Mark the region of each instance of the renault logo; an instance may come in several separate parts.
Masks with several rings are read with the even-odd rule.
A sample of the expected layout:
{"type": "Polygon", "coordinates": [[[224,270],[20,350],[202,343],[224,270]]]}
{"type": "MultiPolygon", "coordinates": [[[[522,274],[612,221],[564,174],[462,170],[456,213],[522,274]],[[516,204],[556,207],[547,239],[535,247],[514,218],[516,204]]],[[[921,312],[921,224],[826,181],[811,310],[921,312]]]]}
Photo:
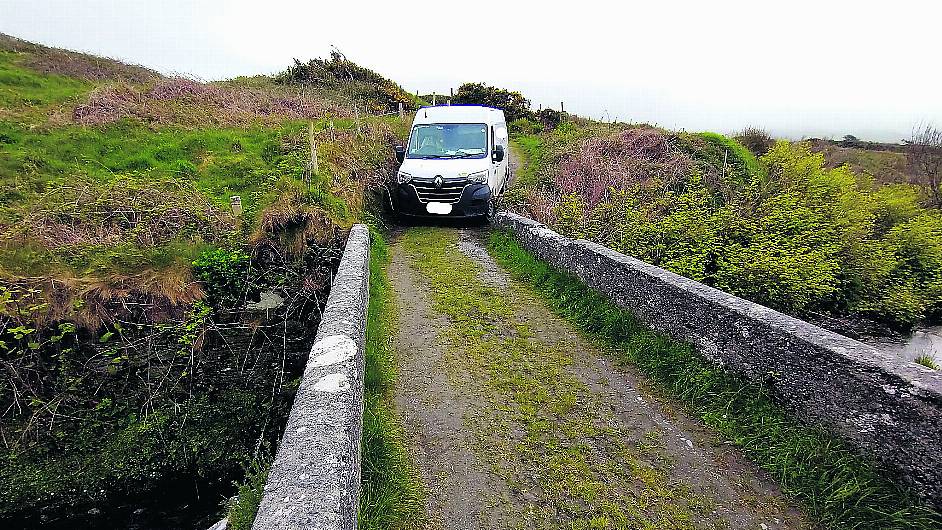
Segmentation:
{"type": "Polygon", "coordinates": [[[443,187],[444,181],[441,175],[436,175],[433,182],[435,187],[439,189],[443,187]]]}

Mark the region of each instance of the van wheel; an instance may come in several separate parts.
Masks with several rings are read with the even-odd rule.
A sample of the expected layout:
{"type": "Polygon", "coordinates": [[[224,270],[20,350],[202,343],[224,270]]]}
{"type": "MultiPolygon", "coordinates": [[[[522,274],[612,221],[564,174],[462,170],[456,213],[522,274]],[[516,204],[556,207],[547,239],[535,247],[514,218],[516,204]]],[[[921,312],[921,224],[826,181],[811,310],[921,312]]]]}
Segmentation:
{"type": "Polygon", "coordinates": [[[485,213],[485,219],[489,222],[495,217],[497,208],[496,202],[493,197],[488,200],[487,209],[485,213]]]}

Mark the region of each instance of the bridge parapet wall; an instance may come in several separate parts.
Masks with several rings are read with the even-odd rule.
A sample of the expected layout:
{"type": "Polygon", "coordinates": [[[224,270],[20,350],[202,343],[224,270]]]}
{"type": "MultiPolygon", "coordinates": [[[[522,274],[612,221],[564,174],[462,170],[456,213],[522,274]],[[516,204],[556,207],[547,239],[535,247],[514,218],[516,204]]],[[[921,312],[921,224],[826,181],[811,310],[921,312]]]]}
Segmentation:
{"type": "Polygon", "coordinates": [[[369,295],[369,266],[370,236],[366,225],[355,225],[351,230],[315,339],[276,457],[272,465],[252,530],[292,530],[302,528],[315,528],[323,530],[352,530],[356,528],[360,486],[360,444],[362,429],[365,333],[369,295]]]}
{"type": "Polygon", "coordinates": [[[629,310],[651,328],[674,339],[691,343],[710,360],[769,389],[775,399],[800,420],[823,428],[847,440],[863,454],[873,456],[937,508],[942,504],[942,373],[876,350],[862,343],[678,275],[589,241],[568,239],[536,221],[504,211],[495,218],[495,225],[510,230],[525,249],[562,272],[572,274],[619,306],[629,310]]]}

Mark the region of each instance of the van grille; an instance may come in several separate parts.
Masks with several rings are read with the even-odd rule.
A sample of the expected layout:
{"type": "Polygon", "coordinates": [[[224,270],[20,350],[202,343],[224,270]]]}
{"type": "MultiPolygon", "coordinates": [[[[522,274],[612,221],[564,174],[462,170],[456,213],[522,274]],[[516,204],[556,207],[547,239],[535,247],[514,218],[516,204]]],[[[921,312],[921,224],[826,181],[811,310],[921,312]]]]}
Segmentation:
{"type": "Polygon", "coordinates": [[[450,179],[443,179],[443,184],[441,188],[437,188],[434,183],[434,179],[413,179],[412,184],[421,203],[425,203],[429,202],[456,203],[460,200],[463,190],[469,183],[466,178],[452,178],[450,179]]]}

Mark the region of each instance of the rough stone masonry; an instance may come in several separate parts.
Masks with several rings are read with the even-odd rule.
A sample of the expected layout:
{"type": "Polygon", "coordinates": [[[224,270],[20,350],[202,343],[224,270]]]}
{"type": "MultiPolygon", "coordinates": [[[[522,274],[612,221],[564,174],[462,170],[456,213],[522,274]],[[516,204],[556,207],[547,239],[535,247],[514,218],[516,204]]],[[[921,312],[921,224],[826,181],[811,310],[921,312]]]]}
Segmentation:
{"type": "Polygon", "coordinates": [[[365,333],[369,295],[369,262],[370,236],[366,225],[355,225],[351,230],[315,339],[277,454],[270,471],[253,530],[284,530],[306,528],[326,530],[352,530],[356,528],[360,486],[360,442],[362,430],[365,333]]]}
{"type": "Polygon", "coordinates": [[[942,508],[942,373],[877,350],[859,342],[710,287],[588,241],[569,239],[534,221],[515,214],[501,212],[494,221],[497,226],[511,230],[525,249],[559,270],[574,275],[660,333],[693,344],[709,359],[770,389],[775,399],[803,421],[819,426],[846,439],[864,455],[872,455],[935,507],[942,508]]]}

